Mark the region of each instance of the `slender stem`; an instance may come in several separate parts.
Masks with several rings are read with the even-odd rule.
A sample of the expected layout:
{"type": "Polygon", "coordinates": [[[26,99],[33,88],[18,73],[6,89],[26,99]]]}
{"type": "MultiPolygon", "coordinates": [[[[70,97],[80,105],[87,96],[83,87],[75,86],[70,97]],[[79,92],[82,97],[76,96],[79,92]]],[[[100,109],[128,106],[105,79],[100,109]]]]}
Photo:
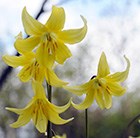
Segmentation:
{"type": "Polygon", "coordinates": [[[49,102],[53,101],[52,100],[52,89],[51,84],[50,86],[47,82],[47,86],[48,98],[49,102]]]}
{"type": "Polygon", "coordinates": [[[129,130],[132,124],[139,118],[140,118],[140,114],[139,114],[133,118],[129,123],[126,129],[124,136],[124,138],[128,138],[129,134],[129,130]]]}
{"type": "MultiPolygon", "coordinates": [[[[52,89],[51,85],[49,85],[46,81],[47,87],[48,99],[51,103],[52,97],[52,89]]],[[[52,134],[51,128],[52,130],[52,125],[50,121],[48,121],[47,134],[48,138],[51,138],[52,134]]]]}
{"type": "Polygon", "coordinates": [[[56,135],[53,129],[51,129],[52,133],[52,136],[55,136],[56,135]]]}
{"type": "Polygon", "coordinates": [[[88,138],[88,109],[85,109],[85,121],[86,133],[86,138],[88,138]]]}

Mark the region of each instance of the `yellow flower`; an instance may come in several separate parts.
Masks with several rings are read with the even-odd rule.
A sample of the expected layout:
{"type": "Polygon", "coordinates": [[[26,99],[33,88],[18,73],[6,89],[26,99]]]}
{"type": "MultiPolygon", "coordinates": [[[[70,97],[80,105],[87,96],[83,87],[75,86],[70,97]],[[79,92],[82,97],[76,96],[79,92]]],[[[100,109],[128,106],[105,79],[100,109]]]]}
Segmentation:
{"type": "Polygon", "coordinates": [[[37,62],[35,53],[31,52],[30,52],[23,54],[19,56],[11,56],[7,55],[3,56],[3,60],[10,66],[14,67],[15,68],[21,66],[22,68],[19,73],[18,76],[22,82],[26,82],[30,80],[31,79],[38,81],[42,83],[45,77],[47,81],[50,85],[58,87],[61,87],[62,85],[66,85],[67,83],[59,79],[56,75],[53,70],[45,67],[41,65],[37,62]]]}
{"type": "Polygon", "coordinates": [[[66,134],[61,135],[63,136],[56,135],[51,138],[67,138],[66,135],[66,134]]]}
{"type": "Polygon", "coordinates": [[[70,51],[65,44],[65,43],[70,44],[74,44],[80,42],[85,36],[87,31],[87,27],[86,20],[81,16],[84,23],[84,26],[81,28],[77,29],[63,30],[64,25],[65,21],[65,12],[63,8],[59,8],[55,6],[52,7],[52,12],[48,20],[45,24],[43,24],[39,22],[29,15],[25,8],[23,9],[22,16],[23,25],[26,32],[29,36],[29,38],[23,40],[19,39],[16,40],[15,44],[15,48],[20,52],[25,53],[31,51],[36,48],[36,51],[37,61],[44,66],[48,66],[48,63],[51,61],[55,61],[59,63],[59,64],[63,64],[65,60],[71,56],[71,52],[70,51]]]}
{"type": "Polygon", "coordinates": [[[70,105],[70,102],[63,106],[57,106],[49,102],[46,97],[45,94],[43,86],[39,83],[37,82],[33,82],[32,84],[35,96],[34,94],[34,96],[30,102],[28,103],[26,107],[22,109],[12,108],[6,108],[6,109],[15,113],[19,115],[18,120],[9,126],[16,128],[26,125],[32,118],[32,120],[35,126],[38,130],[39,132],[44,133],[46,132],[47,128],[47,126],[48,120],[53,123],[58,125],[67,123],[68,122],[72,120],[74,118],[72,118],[65,120],[63,119],[58,115],[68,109],[70,105]]]}
{"type": "Polygon", "coordinates": [[[78,104],[76,104],[72,102],[73,105],[76,109],[81,110],[85,109],[91,106],[94,100],[94,98],[101,109],[107,108],[108,110],[112,105],[112,96],[120,96],[124,94],[126,90],[127,89],[121,86],[121,82],[125,81],[128,76],[130,65],[129,59],[125,57],[125,59],[127,62],[127,66],[126,70],[121,72],[117,72],[113,74],[110,74],[110,70],[104,52],[103,52],[100,58],[100,60],[98,66],[98,71],[97,76],[93,76],[90,81],[89,81],[86,83],[79,86],[64,86],[65,89],[69,91],[75,93],[73,94],[79,95],[86,94],[86,98],[85,99],[82,103],[78,104]]]}

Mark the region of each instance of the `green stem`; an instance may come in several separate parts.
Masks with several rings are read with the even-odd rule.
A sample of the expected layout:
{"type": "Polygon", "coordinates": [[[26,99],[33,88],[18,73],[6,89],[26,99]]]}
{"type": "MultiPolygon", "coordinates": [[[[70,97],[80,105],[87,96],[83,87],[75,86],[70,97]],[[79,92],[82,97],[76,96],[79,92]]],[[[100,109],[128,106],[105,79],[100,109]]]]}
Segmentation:
{"type": "Polygon", "coordinates": [[[86,133],[86,138],[88,138],[88,109],[85,109],[85,121],[86,133]]]}
{"type": "Polygon", "coordinates": [[[139,114],[133,118],[129,123],[126,129],[124,136],[124,138],[128,138],[129,134],[129,130],[133,123],[139,118],[140,118],[140,114],[139,114]]]}
{"type": "MultiPolygon", "coordinates": [[[[52,99],[52,89],[51,85],[49,85],[46,81],[47,87],[48,99],[50,103],[52,99]]],[[[52,125],[50,121],[48,121],[47,133],[47,137],[50,138],[51,138],[52,134],[51,129],[52,129],[52,125]]]]}

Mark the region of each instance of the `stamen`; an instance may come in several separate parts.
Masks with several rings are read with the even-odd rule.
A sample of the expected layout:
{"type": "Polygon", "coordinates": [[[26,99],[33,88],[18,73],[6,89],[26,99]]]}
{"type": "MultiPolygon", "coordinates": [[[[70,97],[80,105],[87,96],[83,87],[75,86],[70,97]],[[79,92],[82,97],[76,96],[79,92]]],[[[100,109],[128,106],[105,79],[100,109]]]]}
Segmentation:
{"type": "Polygon", "coordinates": [[[58,46],[55,40],[54,43],[54,44],[57,49],[58,47],[58,46]]]}
{"type": "Polygon", "coordinates": [[[49,33],[47,36],[47,40],[50,41],[53,39],[51,37],[49,33]]]}
{"type": "Polygon", "coordinates": [[[51,50],[52,49],[48,48],[48,53],[51,54],[51,50]]]}

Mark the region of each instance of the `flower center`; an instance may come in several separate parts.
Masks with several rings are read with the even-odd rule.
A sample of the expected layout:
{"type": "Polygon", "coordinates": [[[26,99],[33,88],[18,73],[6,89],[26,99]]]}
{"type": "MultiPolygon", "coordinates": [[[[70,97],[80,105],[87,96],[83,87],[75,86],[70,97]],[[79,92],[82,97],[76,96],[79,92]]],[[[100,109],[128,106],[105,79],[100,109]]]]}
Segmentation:
{"type": "Polygon", "coordinates": [[[99,78],[95,78],[95,82],[97,87],[100,88],[98,87],[106,88],[106,80],[104,78],[100,78],[99,80],[99,78]]]}
{"type": "Polygon", "coordinates": [[[29,76],[38,81],[42,81],[43,77],[42,73],[43,74],[44,73],[44,69],[43,66],[40,65],[36,60],[37,59],[33,59],[29,65],[28,63],[28,65],[24,71],[21,76],[21,78],[27,76],[29,76]]]}
{"type": "Polygon", "coordinates": [[[38,99],[40,98],[36,99],[35,104],[34,102],[34,106],[33,113],[37,113],[39,111],[37,110],[42,110],[43,112],[47,109],[45,109],[46,101],[42,99],[38,99]]]}
{"type": "Polygon", "coordinates": [[[35,103],[34,104],[33,113],[35,116],[35,123],[36,125],[39,118],[39,114],[42,113],[45,114],[45,110],[47,110],[43,107],[45,107],[45,101],[41,99],[36,99],[35,103]],[[41,113],[39,113],[39,112],[40,112],[41,113]]]}
{"type": "Polygon", "coordinates": [[[44,42],[42,42],[44,46],[47,50],[49,54],[51,54],[55,53],[56,48],[58,47],[57,42],[56,35],[53,33],[45,33],[43,36],[43,37],[42,41],[44,42]]]}

